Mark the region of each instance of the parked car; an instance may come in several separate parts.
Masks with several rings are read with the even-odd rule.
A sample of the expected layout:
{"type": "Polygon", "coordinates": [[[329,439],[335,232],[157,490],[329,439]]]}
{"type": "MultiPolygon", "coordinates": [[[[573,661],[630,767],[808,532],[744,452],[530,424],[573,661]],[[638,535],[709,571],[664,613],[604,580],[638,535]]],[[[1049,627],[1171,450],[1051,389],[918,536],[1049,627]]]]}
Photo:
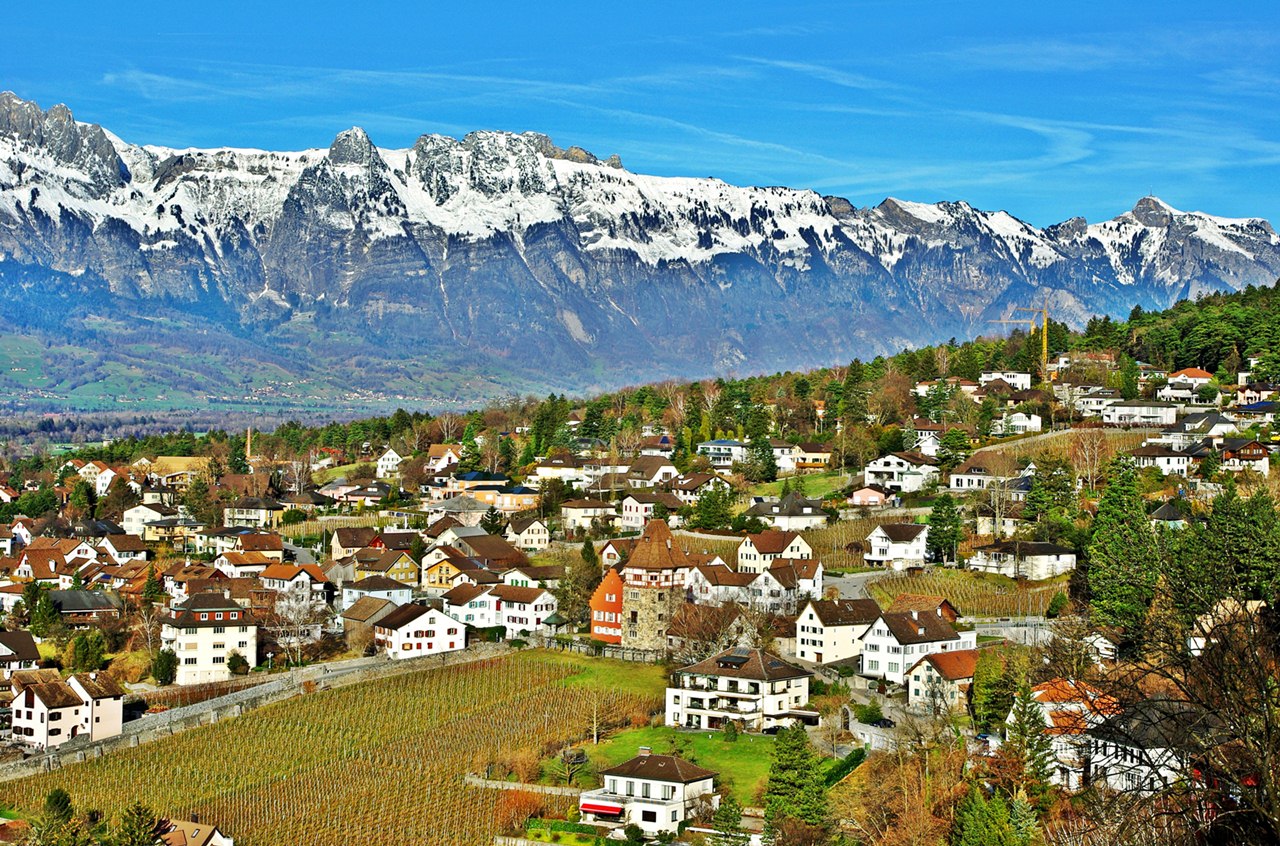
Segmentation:
{"type": "Polygon", "coordinates": [[[888,729],[896,728],[896,724],[893,720],[886,717],[887,718],[882,718],[871,723],[872,727],[888,729]]]}

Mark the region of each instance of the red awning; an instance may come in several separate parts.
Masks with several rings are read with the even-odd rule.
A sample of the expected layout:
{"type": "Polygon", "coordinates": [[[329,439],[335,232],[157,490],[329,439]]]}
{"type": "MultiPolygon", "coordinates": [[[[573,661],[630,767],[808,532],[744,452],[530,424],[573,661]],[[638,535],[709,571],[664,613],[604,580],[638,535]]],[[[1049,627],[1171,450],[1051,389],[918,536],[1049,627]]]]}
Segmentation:
{"type": "Polygon", "coordinates": [[[624,810],[622,806],[618,805],[598,803],[582,803],[580,807],[581,812],[585,813],[611,815],[620,815],[624,810]]]}

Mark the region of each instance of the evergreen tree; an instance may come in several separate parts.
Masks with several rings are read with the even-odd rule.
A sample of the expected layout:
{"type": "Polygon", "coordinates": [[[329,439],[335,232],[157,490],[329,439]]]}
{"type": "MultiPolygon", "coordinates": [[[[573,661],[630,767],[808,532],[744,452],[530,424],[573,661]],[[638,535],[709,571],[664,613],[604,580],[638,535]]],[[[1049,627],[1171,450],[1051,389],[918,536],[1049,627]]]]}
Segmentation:
{"type": "Polygon", "coordinates": [[[158,821],[153,811],[136,801],[122,813],[119,824],[111,841],[112,846],[153,846],[164,843],[157,833],[158,821]]]}
{"type": "Polygon", "coordinates": [[[164,596],[164,591],[154,565],[150,565],[142,593],[142,597],[145,602],[152,604],[159,602],[164,596]]]}
{"type": "Polygon", "coordinates": [[[749,451],[752,480],[760,482],[771,482],[776,480],[778,475],[778,467],[771,443],[767,435],[762,434],[752,438],[749,443],[749,451]]]}
{"type": "Polygon", "coordinates": [[[36,604],[31,612],[29,630],[36,637],[42,639],[48,637],[61,622],[60,615],[51,600],[47,591],[42,591],[36,604]]]}
{"type": "Polygon", "coordinates": [[[1035,810],[1027,798],[1025,792],[1017,791],[1009,805],[1009,823],[1014,836],[1014,842],[1019,846],[1032,846],[1040,842],[1038,819],[1035,810]]]}
{"type": "Polygon", "coordinates": [[[902,429],[903,450],[914,450],[918,442],[918,433],[913,418],[908,418],[902,429]]]}
{"type": "Polygon", "coordinates": [[[166,686],[174,682],[178,665],[178,659],[175,653],[170,649],[161,649],[153,660],[150,672],[156,683],[162,686],[166,686]]]}
{"type": "Polygon", "coordinates": [[[952,846],[1021,846],[1009,817],[1009,808],[1003,797],[997,794],[988,799],[984,795],[980,786],[974,785],[957,810],[951,837],[952,846]]]}
{"type": "Polygon", "coordinates": [[[516,465],[518,458],[514,441],[508,436],[504,436],[499,442],[499,469],[505,473],[510,473],[516,465]]]}
{"type": "Polygon", "coordinates": [[[29,846],[88,846],[93,841],[81,822],[75,818],[75,812],[69,794],[60,787],[48,793],[41,815],[31,823],[25,842],[29,846]]]}
{"type": "Polygon", "coordinates": [[[479,525],[488,535],[499,535],[503,532],[504,523],[503,516],[494,506],[490,506],[481,518],[479,525]]]}
{"type": "Polygon", "coordinates": [[[1131,458],[1122,455],[1114,459],[1109,469],[1109,482],[1100,500],[1088,552],[1087,579],[1095,621],[1101,624],[1122,627],[1134,637],[1138,633],[1153,595],[1158,550],[1137,486],[1137,472],[1131,458]]]}
{"type": "Polygon", "coordinates": [[[999,651],[995,649],[984,649],[978,651],[970,693],[970,706],[975,724],[982,728],[989,728],[1002,722],[1009,712],[1012,702],[1012,693],[1008,688],[1005,676],[1006,672],[1005,663],[999,651]]]}
{"type": "Polygon", "coordinates": [[[943,467],[948,470],[957,466],[968,458],[971,452],[971,447],[968,434],[962,429],[954,428],[946,431],[939,442],[938,458],[943,467]]]}
{"type": "Polygon", "coordinates": [[[1049,789],[1054,758],[1051,739],[1045,732],[1044,713],[1033,697],[1029,683],[1024,680],[1019,686],[1012,707],[1006,730],[1006,739],[1000,748],[999,755],[1014,765],[1011,773],[1017,787],[1021,787],[1034,796],[1043,796],[1049,789]]]}
{"type": "Polygon", "coordinates": [[[477,440],[477,428],[475,422],[469,422],[465,428],[462,440],[462,454],[459,459],[458,472],[471,472],[480,469],[482,459],[477,440]]]}
{"type": "Polygon", "coordinates": [[[598,570],[600,567],[598,555],[593,542],[589,539],[583,541],[583,544],[580,553],[582,559],[585,564],[598,570]]]}
{"type": "Polygon", "coordinates": [[[764,798],[766,833],[772,832],[780,821],[787,818],[795,819],[811,825],[824,825],[828,817],[828,799],[817,752],[810,743],[805,727],[798,722],[779,731],[775,740],[774,754],[764,798]]]}
{"type": "Polygon", "coordinates": [[[728,526],[733,517],[729,493],[718,486],[711,486],[698,499],[694,508],[693,528],[715,529],[728,526]]]}
{"type": "Polygon", "coordinates": [[[954,560],[956,550],[963,535],[960,514],[955,500],[949,492],[937,496],[928,518],[929,530],[927,541],[928,548],[935,560],[954,560]]]}
{"type": "Polygon", "coordinates": [[[520,467],[526,467],[534,462],[536,459],[533,443],[531,440],[526,440],[520,454],[518,462],[520,467]]]}
{"type": "Polygon", "coordinates": [[[742,807],[734,795],[730,793],[722,797],[721,802],[713,817],[711,826],[717,833],[708,838],[709,846],[742,846],[747,843],[749,838],[742,830],[742,807]]]}
{"type": "Polygon", "coordinates": [[[64,651],[63,666],[75,672],[93,672],[101,669],[105,663],[106,644],[102,632],[96,629],[78,632],[69,643],[64,651]]]}

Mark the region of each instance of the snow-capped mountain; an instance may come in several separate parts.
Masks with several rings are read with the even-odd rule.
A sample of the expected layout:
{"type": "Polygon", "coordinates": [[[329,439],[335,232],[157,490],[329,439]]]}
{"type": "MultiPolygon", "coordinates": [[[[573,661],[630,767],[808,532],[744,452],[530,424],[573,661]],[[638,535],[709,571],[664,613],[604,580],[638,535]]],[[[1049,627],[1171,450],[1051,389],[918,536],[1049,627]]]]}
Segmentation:
{"type": "Polygon", "coordinates": [[[987,330],[1013,306],[1048,300],[1055,318],[1079,323],[1096,313],[1126,313],[1135,304],[1157,308],[1201,291],[1273,284],[1280,275],[1280,240],[1268,222],[1180,212],[1150,197],[1113,220],[1090,224],[1077,218],[1040,230],[1004,212],[979,211],[962,202],[929,205],[889,199],[870,209],[805,190],[732,186],[718,180],[644,176],[534,133],[473,132],[461,140],[425,134],[408,150],[380,149],[358,127],[340,133],[328,149],[280,153],[240,149],[182,150],[128,144],[96,125],[77,123],[64,105],[45,110],[10,93],[0,96],[0,277],[15,321],[45,329],[91,314],[147,320],[160,307],[215,329],[258,338],[264,346],[307,343],[321,356],[338,334],[344,353],[396,359],[438,355],[531,372],[566,386],[814,365],[987,330]],[[18,307],[53,292],[65,298],[66,308],[18,307]]]}

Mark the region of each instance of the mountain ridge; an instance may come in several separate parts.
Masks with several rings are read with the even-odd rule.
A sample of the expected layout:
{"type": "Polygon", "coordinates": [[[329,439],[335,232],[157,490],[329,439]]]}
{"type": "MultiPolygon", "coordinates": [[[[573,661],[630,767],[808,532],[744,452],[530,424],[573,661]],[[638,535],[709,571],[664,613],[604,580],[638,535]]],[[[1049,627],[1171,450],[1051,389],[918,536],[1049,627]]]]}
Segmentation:
{"type": "Polygon", "coordinates": [[[1091,224],[1078,217],[1039,229],[1004,211],[980,211],[963,201],[926,204],[891,198],[867,208],[801,188],[733,186],[720,180],[639,175],[577,147],[559,148],[546,135],[479,130],[461,138],[424,134],[406,149],[382,149],[358,126],[338,133],[329,148],[291,152],[179,149],[129,144],[94,124],[77,123],[65,105],[46,110],[7,92],[0,96],[0,282],[10,294],[9,312],[21,331],[75,332],[69,321],[96,316],[146,322],[160,308],[194,330],[259,338],[277,359],[303,355],[322,371],[330,347],[423,375],[449,366],[477,374],[510,372],[509,386],[613,387],[652,375],[683,377],[804,367],[987,331],[1015,305],[1047,301],[1054,317],[1077,326],[1095,314],[1164,306],[1197,293],[1271,283],[1280,275],[1280,240],[1267,220],[1181,212],[1150,196],[1115,218],[1091,224]],[[78,287],[87,306],[70,305],[60,319],[29,307],[41,280],[46,288],[78,287]]]}

